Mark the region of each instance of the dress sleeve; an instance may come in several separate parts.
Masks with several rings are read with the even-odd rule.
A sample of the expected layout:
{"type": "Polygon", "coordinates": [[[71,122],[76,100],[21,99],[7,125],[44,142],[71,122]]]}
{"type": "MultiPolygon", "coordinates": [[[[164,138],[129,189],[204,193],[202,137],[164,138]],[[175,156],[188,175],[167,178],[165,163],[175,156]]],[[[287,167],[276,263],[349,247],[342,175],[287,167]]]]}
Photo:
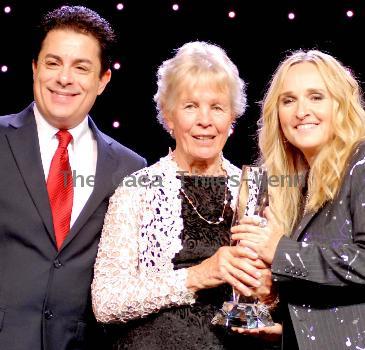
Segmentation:
{"type": "MultiPolygon", "coordinates": [[[[311,282],[331,286],[358,286],[365,285],[365,188],[364,184],[365,178],[365,157],[356,161],[342,184],[349,188],[334,200],[344,209],[338,211],[337,217],[332,217],[334,224],[317,226],[317,232],[315,227],[309,227],[312,237],[319,235],[327,237],[328,244],[309,241],[298,242],[287,237],[282,237],[277,248],[272,266],[274,278],[282,282],[286,281],[302,283],[311,282]]],[[[327,215],[323,209],[318,215],[327,215]]]]}
{"type": "MultiPolygon", "coordinates": [[[[105,219],[94,271],[94,279],[92,285],[92,300],[94,313],[99,322],[124,322],[136,318],[143,317],[160,309],[177,305],[190,304],[194,302],[194,295],[186,287],[187,269],[173,270],[173,264],[164,263],[164,256],[155,256],[150,252],[146,255],[153,258],[148,261],[143,258],[144,253],[151,248],[140,243],[142,217],[146,215],[153,218],[149,206],[145,200],[148,189],[120,186],[110,200],[109,207],[105,219]]],[[[148,228],[153,231],[150,239],[154,239],[153,229],[154,225],[152,219],[148,228]]],[[[153,244],[158,245],[159,241],[153,244]]]]}

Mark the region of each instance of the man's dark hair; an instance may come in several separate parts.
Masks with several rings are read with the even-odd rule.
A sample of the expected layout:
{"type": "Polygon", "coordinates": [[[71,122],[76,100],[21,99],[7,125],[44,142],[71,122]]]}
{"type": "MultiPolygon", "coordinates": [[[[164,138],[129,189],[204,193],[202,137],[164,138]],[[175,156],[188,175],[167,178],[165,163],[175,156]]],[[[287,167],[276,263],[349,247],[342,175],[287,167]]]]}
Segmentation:
{"type": "Polygon", "coordinates": [[[72,30],[79,33],[92,35],[98,42],[100,47],[101,75],[109,69],[111,64],[112,54],[116,40],[116,36],[110,24],[96,12],[88,8],[81,6],[63,6],[47,13],[42,19],[36,35],[36,42],[34,46],[33,59],[37,61],[40,52],[45,38],[50,30],[63,29],[72,30]]]}

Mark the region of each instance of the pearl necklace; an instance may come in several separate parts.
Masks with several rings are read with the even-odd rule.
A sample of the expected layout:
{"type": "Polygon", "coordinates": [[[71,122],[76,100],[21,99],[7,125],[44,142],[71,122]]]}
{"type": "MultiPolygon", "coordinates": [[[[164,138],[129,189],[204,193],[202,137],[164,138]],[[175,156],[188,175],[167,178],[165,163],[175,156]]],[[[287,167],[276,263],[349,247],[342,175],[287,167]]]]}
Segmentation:
{"type": "Polygon", "coordinates": [[[224,221],[224,215],[226,207],[228,203],[227,196],[227,186],[226,184],[225,189],[223,205],[222,213],[217,221],[212,221],[205,218],[201,215],[192,201],[188,196],[182,187],[181,189],[180,187],[180,193],[182,193],[194,210],[199,217],[201,219],[207,223],[213,225],[218,225],[224,221]]]}

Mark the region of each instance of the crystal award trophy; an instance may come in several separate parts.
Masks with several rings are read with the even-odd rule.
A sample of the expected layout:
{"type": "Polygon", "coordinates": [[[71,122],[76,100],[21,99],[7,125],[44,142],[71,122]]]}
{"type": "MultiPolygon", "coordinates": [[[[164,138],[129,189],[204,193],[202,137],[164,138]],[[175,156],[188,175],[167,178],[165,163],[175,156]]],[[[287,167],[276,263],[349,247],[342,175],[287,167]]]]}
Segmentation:
{"type": "MultiPolygon", "coordinates": [[[[232,222],[232,226],[238,225],[243,216],[252,216],[261,217],[264,224],[263,212],[265,208],[269,204],[267,171],[264,167],[243,165],[241,180],[232,222]]],[[[232,297],[231,301],[224,302],[222,307],[215,316],[211,322],[214,325],[218,325],[228,327],[236,327],[249,329],[274,325],[269,310],[268,306],[262,303],[255,297],[249,297],[241,296],[233,287],[232,297]]]]}

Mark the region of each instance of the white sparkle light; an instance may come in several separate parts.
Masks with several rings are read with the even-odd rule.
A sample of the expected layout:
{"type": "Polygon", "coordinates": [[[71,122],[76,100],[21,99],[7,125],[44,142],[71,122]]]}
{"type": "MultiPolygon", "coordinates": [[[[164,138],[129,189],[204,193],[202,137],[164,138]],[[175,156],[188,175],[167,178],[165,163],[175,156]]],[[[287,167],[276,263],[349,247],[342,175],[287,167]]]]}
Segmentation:
{"type": "Polygon", "coordinates": [[[115,62],[113,66],[113,67],[115,70],[119,70],[121,67],[120,63],[119,62],[115,62]]]}
{"type": "Polygon", "coordinates": [[[4,8],[4,12],[8,14],[9,13],[11,12],[11,7],[9,6],[5,6],[4,8]]]}
{"type": "Polygon", "coordinates": [[[352,10],[348,10],[346,13],[347,17],[351,18],[352,17],[354,16],[354,12],[352,10]]]}
{"type": "Polygon", "coordinates": [[[294,20],[295,18],[295,14],[293,12],[289,12],[291,13],[288,13],[288,19],[290,20],[294,20]]]}
{"type": "Polygon", "coordinates": [[[175,4],[172,5],[172,9],[175,11],[178,11],[179,9],[179,5],[175,3],[175,4]]]}
{"type": "Polygon", "coordinates": [[[120,126],[120,125],[119,121],[114,121],[112,125],[113,125],[114,128],[119,128],[120,126]]]}
{"type": "Polygon", "coordinates": [[[8,67],[6,65],[2,65],[1,68],[1,72],[5,73],[6,72],[8,71],[8,67]]]}
{"type": "Polygon", "coordinates": [[[231,18],[235,18],[236,16],[236,15],[235,11],[231,11],[228,13],[228,17],[231,18]]]}
{"type": "Polygon", "coordinates": [[[123,11],[124,7],[123,3],[118,3],[116,6],[117,10],[121,11],[122,9],[123,11]]]}

